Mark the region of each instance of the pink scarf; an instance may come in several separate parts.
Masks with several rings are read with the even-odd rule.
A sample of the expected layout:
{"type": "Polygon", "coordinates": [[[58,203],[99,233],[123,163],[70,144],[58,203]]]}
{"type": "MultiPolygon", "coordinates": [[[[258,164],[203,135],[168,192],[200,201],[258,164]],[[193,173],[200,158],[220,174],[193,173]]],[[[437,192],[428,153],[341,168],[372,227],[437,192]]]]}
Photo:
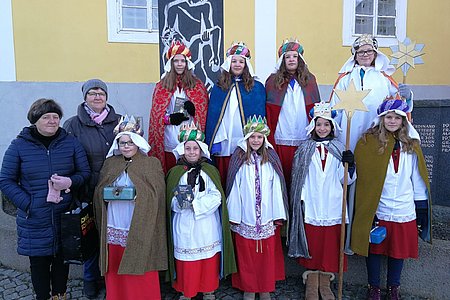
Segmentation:
{"type": "Polygon", "coordinates": [[[97,113],[90,108],[87,104],[84,104],[84,107],[86,111],[89,115],[92,120],[97,124],[101,125],[104,120],[107,116],[109,112],[109,108],[106,106],[101,113],[97,113]]]}

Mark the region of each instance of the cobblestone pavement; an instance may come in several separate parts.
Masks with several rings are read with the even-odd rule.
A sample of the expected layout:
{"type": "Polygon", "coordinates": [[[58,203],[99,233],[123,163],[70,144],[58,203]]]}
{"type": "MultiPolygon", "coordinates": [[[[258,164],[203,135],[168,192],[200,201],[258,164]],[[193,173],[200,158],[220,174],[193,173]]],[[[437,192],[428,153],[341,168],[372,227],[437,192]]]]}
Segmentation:
{"type": "MultiPolygon", "coordinates": [[[[30,274],[26,272],[22,272],[0,266],[0,299],[9,300],[13,300],[17,299],[24,300],[30,300],[34,299],[34,294],[31,282],[30,274]]],[[[304,286],[300,282],[300,278],[293,276],[277,283],[276,291],[271,294],[272,299],[283,300],[299,300],[304,299],[304,286]]],[[[226,300],[242,299],[242,293],[231,287],[230,278],[221,282],[220,288],[216,291],[216,298],[226,300]]],[[[366,287],[361,285],[344,284],[343,295],[343,299],[347,300],[352,299],[365,299],[366,291],[366,287]]],[[[69,280],[67,292],[68,299],[87,300],[83,295],[82,291],[83,285],[82,280],[76,279],[69,280]]],[[[169,284],[165,283],[161,285],[162,299],[178,299],[179,295],[171,288],[169,284]]],[[[402,299],[407,300],[416,300],[429,299],[421,297],[402,293],[402,299]]],[[[103,288],[97,300],[101,300],[105,299],[105,291],[103,288]]],[[[332,286],[336,295],[337,282],[332,286]]],[[[195,299],[202,299],[200,296],[195,299]]]]}

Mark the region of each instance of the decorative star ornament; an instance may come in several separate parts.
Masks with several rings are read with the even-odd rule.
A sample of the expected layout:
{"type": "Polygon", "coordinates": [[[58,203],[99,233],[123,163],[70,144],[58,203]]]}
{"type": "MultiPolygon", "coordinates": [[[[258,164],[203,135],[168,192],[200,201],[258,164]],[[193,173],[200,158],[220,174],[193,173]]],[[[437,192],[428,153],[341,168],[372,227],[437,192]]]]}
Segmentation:
{"type": "Polygon", "coordinates": [[[401,68],[404,76],[406,77],[406,74],[410,68],[410,67],[415,68],[415,65],[424,63],[421,57],[424,53],[422,51],[424,44],[416,44],[416,42],[412,42],[408,37],[402,42],[398,41],[398,45],[389,46],[392,52],[394,52],[390,55],[392,58],[390,64],[394,65],[397,69],[401,68]]]}
{"type": "Polygon", "coordinates": [[[350,120],[355,110],[364,111],[368,111],[367,107],[362,100],[370,93],[371,89],[364,90],[360,91],[357,91],[352,78],[348,87],[347,90],[334,90],[336,94],[341,101],[332,108],[336,110],[343,109],[347,115],[348,120],[349,118],[350,120]]]}

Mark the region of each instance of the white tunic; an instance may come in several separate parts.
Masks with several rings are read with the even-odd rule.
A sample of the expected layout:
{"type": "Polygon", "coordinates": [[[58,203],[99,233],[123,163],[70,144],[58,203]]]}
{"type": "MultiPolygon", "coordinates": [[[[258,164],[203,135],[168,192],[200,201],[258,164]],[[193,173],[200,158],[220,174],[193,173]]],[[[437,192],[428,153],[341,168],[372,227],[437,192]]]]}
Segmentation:
{"type": "Polygon", "coordinates": [[[401,152],[399,158],[398,173],[395,174],[394,163],[391,155],[379,204],[376,213],[377,217],[382,220],[402,223],[411,221],[416,219],[415,206],[414,201],[424,200],[428,199],[426,185],[419,173],[417,155],[414,153],[401,152]]]}
{"type": "MultiPolygon", "coordinates": [[[[177,200],[173,197],[171,206],[173,213],[172,225],[173,229],[174,255],[176,259],[184,261],[192,261],[210,258],[221,251],[221,246],[222,236],[220,215],[218,209],[221,203],[221,195],[211,179],[205,172],[201,171],[200,174],[205,182],[205,191],[199,192],[198,177],[196,186],[194,191],[193,209],[180,209],[177,200]]],[[[180,179],[179,185],[187,185],[187,171],[180,179]]]]}
{"type": "MultiPolygon", "coordinates": [[[[377,107],[384,101],[386,97],[394,96],[398,91],[396,87],[392,84],[390,80],[379,71],[376,70],[372,67],[364,67],[356,65],[350,73],[340,79],[335,89],[340,90],[347,90],[351,80],[353,79],[357,91],[371,89],[371,91],[363,101],[369,111],[365,112],[356,110],[353,115],[351,120],[350,139],[350,150],[354,151],[355,148],[358,141],[361,137],[371,126],[373,121],[377,116],[377,107]],[[365,74],[361,82],[360,71],[363,67],[365,70],[365,74]]],[[[342,133],[338,138],[344,145],[346,140],[347,120],[346,115],[340,112],[337,118],[338,123],[342,129],[342,133]]],[[[335,92],[331,100],[332,107],[340,101],[335,92]]]]}
{"type": "MultiPolygon", "coordinates": [[[[325,168],[323,169],[319,151],[317,147],[311,161],[302,191],[301,199],[304,201],[305,209],[304,213],[305,223],[317,226],[332,226],[337,224],[341,224],[343,187],[342,186],[344,179],[344,167],[341,161],[328,152],[326,158],[325,168]]],[[[356,171],[352,178],[348,175],[348,184],[354,183],[356,176],[356,171]]],[[[346,216],[346,223],[348,223],[348,213],[346,216]]]]}
{"type": "Polygon", "coordinates": [[[255,167],[254,162],[250,164],[244,163],[240,168],[235,177],[231,191],[227,199],[227,204],[230,222],[239,224],[239,226],[232,225],[231,230],[238,233],[245,238],[257,240],[264,239],[274,235],[275,226],[272,221],[279,220],[286,220],[286,213],[284,207],[281,185],[281,180],[270,163],[268,162],[260,166],[259,171],[261,190],[261,219],[262,231],[258,233],[256,229],[257,218],[256,211],[255,171],[255,167]]]}
{"type": "MultiPolygon", "coordinates": [[[[179,125],[168,125],[164,126],[164,148],[165,152],[172,152],[173,149],[175,149],[179,142],[178,139],[178,135],[180,131],[181,126],[185,124],[189,124],[193,118],[189,115],[189,120],[183,122],[179,125]]],[[[166,112],[167,114],[178,113],[174,111],[175,108],[176,98],[182,98],[188,100],[186,95],[183,89],[176,88],[174,93],[172,96],[166,112]]]]}
{"type": "Polygon", "coordinates": [[[239,108],[239,103],[236,88],[233,84],[230,94],[229,100],[225,110],[224,115],[221,121],[217,132],[214,139],[213,144],[221,143],[221,151],[215,156],[231,156],[234,152],[236,148],[238,143],[243,137],[243,133],[241,116],[239,108]]]}
{"type": "MultiPolygon", "coordinates": [[[[108,230],[107,239],[109,244],[121,245],[122,247],[126,247],[126,243],[128,234],[130,228],[135,206],[135,201],[120,200],[108,201],[107,212],[107,232],[108,230]]],[[[123,172],[116,180],[113,185],[116,186],[134,186],[126,172],[123,172]]]]}
{"type": "Polygon", "coordinates": [[[309,122],[306,116],[304,95],[301,87],[296,80],[293,88],[288,84],[287,90],[284,99],[279,116],[276,129],[274,135],[275,141],[277,145],[298,146],[301,140],[307,140],[307,134],[305,130],[309,123],[309,122]]]}

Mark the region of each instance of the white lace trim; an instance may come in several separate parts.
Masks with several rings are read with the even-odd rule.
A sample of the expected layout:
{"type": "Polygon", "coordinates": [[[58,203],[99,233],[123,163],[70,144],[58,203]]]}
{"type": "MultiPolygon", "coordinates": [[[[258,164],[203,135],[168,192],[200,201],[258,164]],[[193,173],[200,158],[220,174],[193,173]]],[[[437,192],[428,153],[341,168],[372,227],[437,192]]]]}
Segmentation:
{"type": "MultiPolygon", "coordinates": [[[[333,226],[339,224],[341,224],[341,218],[329,219],[328,220],[314,219],[309,217],[305,217],[305,223],[316,226],[333,226]]],[[[346,220],[346,223],[348,223],[348,220],[346,220]]]]}
{"type": "Polygon", "coordinates": [[[118,229],[111,227],[107,227],[107,242],[108,244],[119,245],[123,247],[126,247],[128,234],[130,232],[127,230],[118,229]]]}
{"type": "Polygon", "coordinates": [[[257,240],[266,239],[274,235],[276,227],[273,223],[274,222],[270,222],[265,225],[261,225],[260,231],[258,233],[256,226],[253,226],[242,223],[237,225],[234,224],[230,226],[230,230],[237,233],[243,237],[247,239],[257,240]]]}
{"type": "Polygon", "coordinates": [[[283,139],[276,138],[275,137],[275,142],[277,145],[294,146],[299,146],[302,141],[302,140],[283,139]]]}
{"type": "Polygon", "coordinates": [[[378,218],[378,219],[386,221],[388,221],[400,223],[404,223],[412,221],[416,219],[416,215],[415,212],[405,216],[397,216],[389,214],[385,214],[379,213],[377,212],[376,214],[378,218]]]}
{"type": "Polygon", "coordinates": [[[216,240],[218,241],[213,242],[213,244],[197,248],[189,249],[177,247],[174,248],[174,252],[181,254],[188,255],[200,254],[203,253],[212,251],[217,247],[221,245],[221,241],[220,240],[216,240]]]}

